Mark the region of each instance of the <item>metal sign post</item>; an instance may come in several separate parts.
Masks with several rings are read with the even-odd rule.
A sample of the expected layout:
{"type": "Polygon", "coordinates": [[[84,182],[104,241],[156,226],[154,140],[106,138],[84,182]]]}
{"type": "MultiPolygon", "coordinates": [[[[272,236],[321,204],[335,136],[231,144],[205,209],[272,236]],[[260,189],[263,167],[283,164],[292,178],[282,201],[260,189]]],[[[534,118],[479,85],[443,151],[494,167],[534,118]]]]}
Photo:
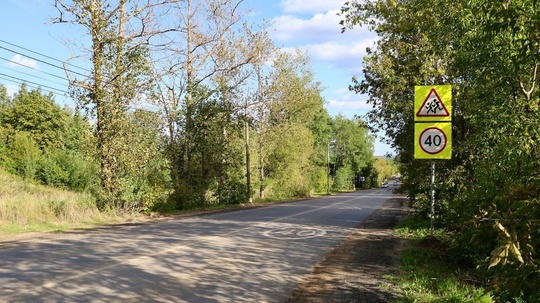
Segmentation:
{"type": "Polygon", "coordinates": [[[434,189],[435,183],[435,162],[433,159],[431,162],[431,206],[430,223],[430,227],[431,235],[433,235],[434,229],[435,203],[435,187],[434,189]]]}

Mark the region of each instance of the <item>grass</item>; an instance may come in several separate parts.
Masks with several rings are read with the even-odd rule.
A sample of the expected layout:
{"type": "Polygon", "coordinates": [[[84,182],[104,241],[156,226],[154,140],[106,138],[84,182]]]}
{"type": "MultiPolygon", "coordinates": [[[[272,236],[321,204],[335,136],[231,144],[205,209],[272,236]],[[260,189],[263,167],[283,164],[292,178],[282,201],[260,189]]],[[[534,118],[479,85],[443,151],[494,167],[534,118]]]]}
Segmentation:
{"type": "Polygon", "coordinates": [[[112,214],[103,213],[98,210],[92,197],[88,194],[75,192],[34,184],[0,170],[0,236],[4,234],[14,234],[38,231],[57,231],[94,226],[97,224],[118,222],[119,218],[112,214]]]}
{"type": "Polygon", "coordinates": [[[464,268],[460,268],[449,254],[444,239],[445,235],[442,230],[435,230],[432,236],[429,226],[429,220],[422,220],[412,217],[401,222],[397,230],[402,236],[410,240],[411,246],[401,257],[400,261],[399,272],[396,276],[389,277],[392,282],[397,284],[402,293],[402,297],[396,302],[405,303],[415,302],[428,303],[437,303],[441,302],[456,303],[493,303],[492,297],[484,289],[470,282],[470,273],[464,268]]]}

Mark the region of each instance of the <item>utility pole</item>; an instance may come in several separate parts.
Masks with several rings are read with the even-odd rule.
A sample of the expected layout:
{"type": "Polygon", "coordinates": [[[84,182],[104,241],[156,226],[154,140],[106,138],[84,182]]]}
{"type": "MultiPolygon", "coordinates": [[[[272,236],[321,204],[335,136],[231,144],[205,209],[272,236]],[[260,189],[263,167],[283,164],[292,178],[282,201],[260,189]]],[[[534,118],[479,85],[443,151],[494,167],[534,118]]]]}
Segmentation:
{"type": "Polygon", "coordinates": [[[327,193],[329,196],[330,192],[330,185],[329,181],[330,177],[330,143],[328,143],[327,146],[327,193]]]}

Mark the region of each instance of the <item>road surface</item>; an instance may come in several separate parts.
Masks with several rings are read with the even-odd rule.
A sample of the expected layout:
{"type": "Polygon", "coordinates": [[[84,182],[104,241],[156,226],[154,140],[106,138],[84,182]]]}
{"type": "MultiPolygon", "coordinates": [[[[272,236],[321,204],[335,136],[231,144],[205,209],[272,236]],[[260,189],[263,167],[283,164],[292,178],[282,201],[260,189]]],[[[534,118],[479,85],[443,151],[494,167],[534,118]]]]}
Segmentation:
{"type": "Polygon", "coordinates": [[[285,302],[295,287],[333,247],[337,246],[351,230],[381,206],[392,194],[388,189],[373,189],[315,199],[210,215],[160,221],[155,223],[104,229],[100,231],[63,234],[52,239],[47,237],[14,245],[0,245],[0,302],[285,302]]]}

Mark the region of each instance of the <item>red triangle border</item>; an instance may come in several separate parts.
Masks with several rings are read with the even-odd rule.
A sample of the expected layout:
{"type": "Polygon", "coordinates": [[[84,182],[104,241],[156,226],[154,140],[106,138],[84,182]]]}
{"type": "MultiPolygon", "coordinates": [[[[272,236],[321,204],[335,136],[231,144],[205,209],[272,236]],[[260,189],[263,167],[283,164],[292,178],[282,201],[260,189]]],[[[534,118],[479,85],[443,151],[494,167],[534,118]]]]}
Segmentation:
{"type": "Polygon", "coordinates": [[[417,117],[447,117],[451,115],[440,97],[435,89],[436,88],[432,88],[416,114],[417,117]],[[421,114],[422,109],[423,109],[432,93],[433,92],[437,98],[444,109],[444,113],[442,114],[435,114],[431,115],[421,114]]]}

